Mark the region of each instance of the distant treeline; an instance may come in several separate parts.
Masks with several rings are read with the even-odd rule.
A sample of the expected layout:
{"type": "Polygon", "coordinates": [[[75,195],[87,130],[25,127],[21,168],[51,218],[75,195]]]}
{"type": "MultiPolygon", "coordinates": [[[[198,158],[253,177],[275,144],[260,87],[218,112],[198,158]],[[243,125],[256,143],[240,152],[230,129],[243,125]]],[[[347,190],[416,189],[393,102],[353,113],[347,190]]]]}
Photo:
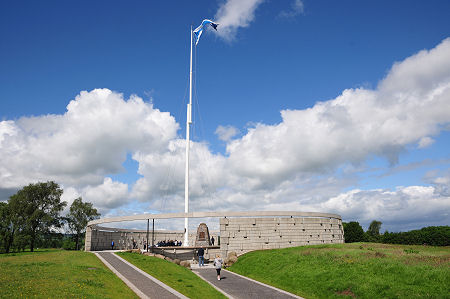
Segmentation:
{"type": "Polygon", "coordinates": [[[390,233],[386,231],[382,236],[382,243],[393,244],[420,245],[424,244],[434,246],[450,246],[450,226],[431,226],[430,227],[426,227],[419,230],[414,230],[406,232],[396,232],[390,233]]]}
{"type": "Polygon", "coordinates": [[[378,221],[374,220],[369,227],[366,233],[358,222],[343,223],[345,243],[360,242],[373,242],[389,244],[419,245],[442,246],[450,246],[450,226],[433,226],[427,227],[417,230],[413,230],[406,232],[389,232],[387,231],[383,234],[378,233],[382,223],[378,221]]]}

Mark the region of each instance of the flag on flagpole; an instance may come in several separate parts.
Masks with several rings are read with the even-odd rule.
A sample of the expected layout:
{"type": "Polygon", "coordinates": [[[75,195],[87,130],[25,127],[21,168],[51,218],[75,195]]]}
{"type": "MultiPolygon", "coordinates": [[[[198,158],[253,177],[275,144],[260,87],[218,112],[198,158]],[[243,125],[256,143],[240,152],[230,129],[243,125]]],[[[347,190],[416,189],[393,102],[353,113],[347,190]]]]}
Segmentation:
{"type": "Polygon", "coordinates": [[[202,34],[204,27],[205,26],[209,24],[217,31],[217,27],[219,24],[212,21],[208,19],[204,19],[206,20],[203,20],[200,26],[199,26],[193,31],[195,39],[195,45],[197,45],[202,34]]]}

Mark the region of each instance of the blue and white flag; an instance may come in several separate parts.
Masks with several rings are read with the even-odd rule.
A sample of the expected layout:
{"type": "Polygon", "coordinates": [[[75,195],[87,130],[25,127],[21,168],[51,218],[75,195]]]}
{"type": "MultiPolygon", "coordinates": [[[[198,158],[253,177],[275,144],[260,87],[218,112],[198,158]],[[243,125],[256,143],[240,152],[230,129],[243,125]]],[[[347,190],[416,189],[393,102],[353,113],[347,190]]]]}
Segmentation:
{"type": "Polygon", "coordinates": [[[202,24],[193,31],[195,39],[195,45],[197,45],[199,41],[200,37],[202,34],[204,26],[208,25],[209,23],[217,32],[217,26],[220,25],[208,19],[206,19],[202,21],[202,24]]]}

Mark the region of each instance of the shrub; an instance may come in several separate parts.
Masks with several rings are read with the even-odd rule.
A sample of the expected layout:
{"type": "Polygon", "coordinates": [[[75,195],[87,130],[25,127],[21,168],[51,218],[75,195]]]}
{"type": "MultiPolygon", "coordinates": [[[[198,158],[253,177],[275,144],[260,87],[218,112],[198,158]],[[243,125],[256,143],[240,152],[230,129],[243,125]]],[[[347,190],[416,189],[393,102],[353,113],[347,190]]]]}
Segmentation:
{"type": "Polygon", "coordinates": [[[66,250],[75,250],[76,248],[76,244],[73,240],[69,239],[65,239],[63,242],[62,248],[66,250]]]}

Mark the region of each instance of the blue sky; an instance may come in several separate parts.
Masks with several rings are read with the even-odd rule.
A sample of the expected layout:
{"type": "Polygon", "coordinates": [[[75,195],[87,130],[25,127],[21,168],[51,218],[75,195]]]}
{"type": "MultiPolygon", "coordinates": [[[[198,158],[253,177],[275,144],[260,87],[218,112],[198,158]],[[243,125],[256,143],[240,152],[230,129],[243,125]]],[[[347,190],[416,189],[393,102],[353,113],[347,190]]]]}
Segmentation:
{"type": "Polygon", "coordinates": [[[63,185],[69,202],[77,196],[92,202],[106,215],[141,213],[147,211],[182,211],[183,170],[181,140],[184,136],[189,64],[189,28],[198,26],[205,17],[219,21],[219,35],[209,30],[203,35],[195,52],[194,159],[200,166],[191,173],[199,178],[193,183],[192,200],[194,209],[289,210],[314,210],[340,213],[345,221],[356,220],[366,225],[373,219],[381,220],[388,230],[405,230],[428,225],[448,225],[450,173],[450,116],[445,113],[450,102],[448,90],[449,72],[440,68],[449,64],[446,38],[450,36],[449,1],[291,1],[131,1],[79,1],[71,3],[58,1],[3,1],[0,5],[0,149],[0,194],[3,200],[27,183],[52,179],[63,185]],[[378,109],[367,114],[368,122],[349,112],[364,110],[365,101],[378,109]],[[403,85],[418,78],[429,85],[403,85]],[[129,100],[134,95],[143,100],[133,106],[129,100]],[[351,114],[349,122],[343,120],[342,108],[351,114]],[[290,111],[289,121],[280,111],[290,111]],[[337,101],[346,92],[344,104],[337,101]],[[431,206],[424,213],[422,205],[431,206]]]}

